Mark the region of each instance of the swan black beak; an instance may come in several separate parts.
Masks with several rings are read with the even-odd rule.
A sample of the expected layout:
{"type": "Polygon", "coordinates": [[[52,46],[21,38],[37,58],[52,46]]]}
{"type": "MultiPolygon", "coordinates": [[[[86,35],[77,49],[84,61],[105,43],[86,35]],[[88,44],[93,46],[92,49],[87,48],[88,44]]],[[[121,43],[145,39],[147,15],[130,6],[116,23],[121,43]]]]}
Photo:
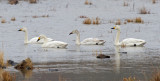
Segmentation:
{"type": "Polygon", "coordinates": [[[20,29],[17,31],[22,31],[22,29],[20,29]]]}
{"type": "Polygon", "coordinates": [[[115,29],[115,27],[114,27],[110,29],[115,29]]]}
{"type": "Polygon", "coordinates": [[[73,34],[72,31],[69,35],[73,34]]]}
{"type": "Polygon", "coordinates": [[[40,39],[40,36],[37,41],[37,43],[40,39]]]}

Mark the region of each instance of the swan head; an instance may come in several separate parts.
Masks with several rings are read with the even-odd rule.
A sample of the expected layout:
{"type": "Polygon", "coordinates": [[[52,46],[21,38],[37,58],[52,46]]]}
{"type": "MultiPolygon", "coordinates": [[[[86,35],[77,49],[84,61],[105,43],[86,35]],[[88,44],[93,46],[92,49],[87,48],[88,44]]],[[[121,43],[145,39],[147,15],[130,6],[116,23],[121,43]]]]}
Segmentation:
{"type": "Polygon", "coordinates": [[[27,28],[25,27],[22,28],[17,31],[21,31],[26,32],[27,30],[27,28]]]}
{"type": "Polygon", "coordinates": [[[120,26],[117,25],[112,28],[110,29],[113,29],[120,30],[120,26]]]}
{"type": "Polygon", "coordinates": [[[44,35],[40,35],[38,38],[37,42],[41,39],[48,38],[44,35]]]}
{"type": "Polygon", "coordinates": [[[78,34],[80,32],[77,30],[73,30],[73,31],[69,33],[69,35],[74,34],[78,34]]]}

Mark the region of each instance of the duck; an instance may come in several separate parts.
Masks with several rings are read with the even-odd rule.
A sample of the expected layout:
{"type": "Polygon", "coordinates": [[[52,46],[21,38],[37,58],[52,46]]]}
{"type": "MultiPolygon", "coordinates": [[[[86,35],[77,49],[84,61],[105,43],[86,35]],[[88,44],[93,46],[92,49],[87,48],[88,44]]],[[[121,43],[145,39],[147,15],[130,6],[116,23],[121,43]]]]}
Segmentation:
{"type": "Polygon", "coordinates": [[[127,38],[123,40],[120,42],[119,43],[120,33],[120,26],[117,25],[112,28],[110,29],[114,29],[118,31],[117,32],[114,45],[119,46],[128,46],[133,47],[140,46],[144,46],[146,43],[146,41],[141,39],[131,38],[127,38]]]}
{"type": "Polygon", "coordinates": [[[66,48],[68,44],[64,42],[60,41],[48,41],[47,37],[46,36],[41,34],[38,38],[37,41],[37,42],[41,40],[42,39],[44,39],[44,42],[41,47],[46,48],[66,48]]]}
{"type": "MultiPolygon", "coordinates": [[[[24,41],[25,44],[31,43],[34,44],[32,43],[37,44],[41,44],[45,41],[43,40],[37,42],[38,38],[39,37],[30,38],[32,39],[28,40],[28,32],[26,27],[22,27],[24,28],[21,28],[17,31],[21,31],[25,32],[25,36],[24,41]]],[[[47,38],[49,42],[50,41],[55,41],[53,39],[49,38],[47,38]]]]}
{"type": "Polygon", "coordinates": [[[99,38],[87,38],[80,42],[80,34],[78,30],[73,30],[73,31],[69,33],[69,35],[74,34],[76,34],[77,35],[76,40],[76,44],[79,45],[103,45],[106,41],[98,39],[99,38]]]}

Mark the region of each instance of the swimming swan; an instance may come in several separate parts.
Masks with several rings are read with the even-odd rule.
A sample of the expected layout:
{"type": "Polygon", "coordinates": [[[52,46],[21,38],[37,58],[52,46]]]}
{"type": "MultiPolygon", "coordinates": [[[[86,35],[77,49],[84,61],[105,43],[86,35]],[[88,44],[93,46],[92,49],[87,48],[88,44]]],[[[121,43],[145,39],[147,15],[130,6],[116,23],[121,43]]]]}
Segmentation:
{"type": "MultiPolygon", "coordinates": [[[[45,41],[43,40],[42,40],[38,42],[37,43],[38,37],[35,37],[29,40],[28,39],[28,32],[26,27],[24,27],[20,29],[17,31],[21,31],[25,32],[24,44],[25,43],[32,43],[41,44],[45,41]]],[[[50,38],[46,38],[49,40],[47,41],[52,41],[54,40],[50,38]]]]}
{"type": "Polygon", "coordinates": [[[110,29],[116,29],[117,31],[116,39],[115,40],[115,44],[116,46],[120,45],[129,46],[143,46],[146,42],[146,41],[141,39],[129,38],[125,39],[120,42],[119,43],[120,33],[120,26],[117,25],[114,27],[110,29]]]}
{"type": "Polygon", "coordinates": [[[78,30],[74,30],[68,35],[75,34],[77,35],[76,40],[76,44],[78,45],[82,44],[91,45],[102,45],[106,42],[103,40],[101,40],[97,38],[87,38],[80,42],[80,34],[78,30]]]}
{"type": "Polygon", "coordinates": [[[42,47],[49,48],[66,48],[66,47],[68,44],[64,42],[58,41],[52,41],[48,42],[48,40],[46,36],[44,35],[40,35],[38,38],[37,42],[42,39],[44,39],[44,44],[43,42],[42,47]]]}

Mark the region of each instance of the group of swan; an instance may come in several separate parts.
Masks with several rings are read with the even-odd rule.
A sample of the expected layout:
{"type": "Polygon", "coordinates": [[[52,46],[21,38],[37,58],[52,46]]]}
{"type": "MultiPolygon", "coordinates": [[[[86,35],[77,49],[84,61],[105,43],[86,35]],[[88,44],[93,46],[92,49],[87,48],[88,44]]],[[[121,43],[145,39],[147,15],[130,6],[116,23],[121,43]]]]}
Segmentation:
{"type": "MultiPolygon", "coordinates": [[[[28,33],[27,28],[24,27],[20,29],[17,31],[21,31],[25,32],[25,38],[24,43],[33,43],[42,44],[42,47],[51,48],[66,48],[68,44],[64,42],[60,41],[54,41],[53,39],[49,38],[48,38],[44,35],[40,35],[39,37],[35,37],[29,40],[28,39],[28,33]]],[[[120,27],[117,25],[114,27],[110,29],[116,29],[117,31],[117,33],[115,41],[115,45],[118,46],[122,45],[129,46],[142,46],[146,43],[145,40],[132,38],[128,38],[123,40],[124,41],[119,42],[120,34],[120,27]]],[[[74,30],[68,35],[75,34],[77,35],[76,40],[76,44],[79,45],[103,45],[106,41],[98,39],[99,38],[87,38],[80,42],[80,34],[78,30],[74,30]]]]}

